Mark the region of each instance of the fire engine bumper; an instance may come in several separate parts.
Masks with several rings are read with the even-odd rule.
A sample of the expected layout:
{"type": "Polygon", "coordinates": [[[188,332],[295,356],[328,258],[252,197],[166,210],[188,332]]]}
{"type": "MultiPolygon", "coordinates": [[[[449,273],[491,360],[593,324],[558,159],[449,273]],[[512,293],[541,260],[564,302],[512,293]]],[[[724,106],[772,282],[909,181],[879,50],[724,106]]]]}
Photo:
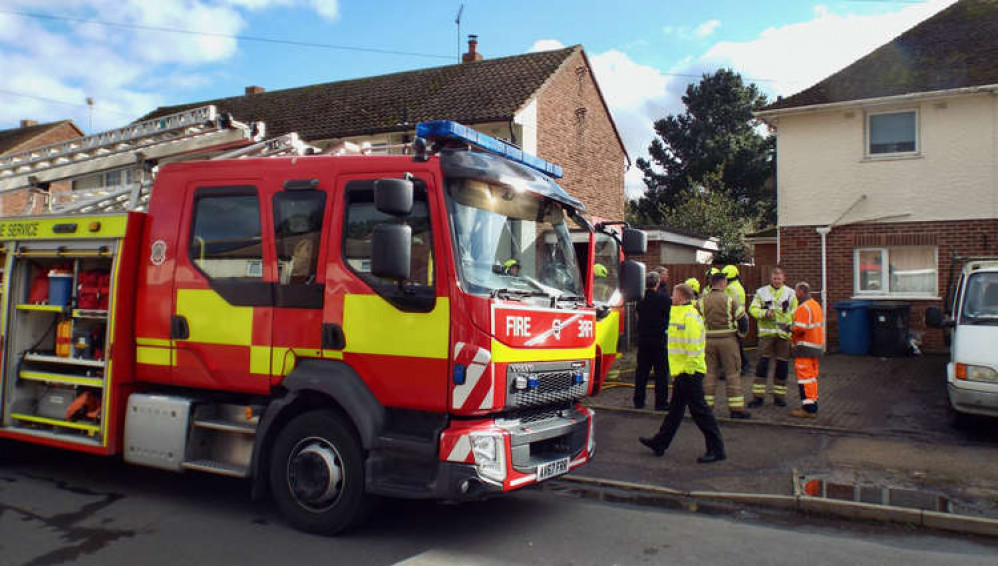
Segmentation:
{"type": "Polygon", "coordinates": [[[577,405],[571,408],[558,410],[534,419],[499,419],[459,424],[443,432],[441,444],[441,463],[463,463],[471,467],[476,474],[470,483],[482,485],[480,489],[469,489],[470,494],[478,491],[487,493],[512,491],[565,473],[588,462],[595,451],[593,411],[577,405]]]}
{"type": "Polygon", "coordinates": [[[487,419],[452,422],[441,434],[438,457],[431,462],[380,457],[368,460],[368,492],[392,497],[453,500],[479,499],[522,488],[565,473],[590,461],[595,448],[592,410],[577,405],[571,408],[554,411],[538,420],[516,419],[487,419]]]}

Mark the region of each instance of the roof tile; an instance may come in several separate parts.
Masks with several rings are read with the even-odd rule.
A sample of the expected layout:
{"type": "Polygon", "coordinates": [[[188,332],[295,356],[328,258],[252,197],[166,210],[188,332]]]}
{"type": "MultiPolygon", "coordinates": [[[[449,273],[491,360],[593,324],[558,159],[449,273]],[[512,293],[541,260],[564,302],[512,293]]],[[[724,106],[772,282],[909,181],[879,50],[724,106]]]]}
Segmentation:
{"type": "Polygon", "coordinates": [[[468,123],[509,120],[574,51],[581,50],[581,45],[562,49],[357,79],[349,80],[159,108],[139,119],[151,119],[211,103],[242,121],[265,121],[269,137],[297,131],[305,140],[328,139],[370,133],[408,129],[403,123],[412,124],[423,120],[450,119],[468,123]]]}
{"type": "Polygon", "coordinates": [[[998,4],[998,0],[962,0],[905,32],[890,42],[806,90],[768,105],[762,111],[778,110],[839,102],[986,85],[998,84],[998,4]]]}

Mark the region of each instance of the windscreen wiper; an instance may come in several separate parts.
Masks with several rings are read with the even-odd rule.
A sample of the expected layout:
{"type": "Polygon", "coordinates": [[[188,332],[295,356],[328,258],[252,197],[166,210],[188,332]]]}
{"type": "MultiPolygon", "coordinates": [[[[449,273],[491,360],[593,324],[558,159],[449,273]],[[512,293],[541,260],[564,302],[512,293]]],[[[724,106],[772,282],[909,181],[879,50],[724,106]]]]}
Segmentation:
{"type": "Polygon", "coordinates": [[[516,299],[524,297],[537,296],[548,297],[549,295],[541,291],[533,291],[520,289],[502,288],[497,288],[490,291],[490,298],[494,298],[499,297],[507,300],[512,299],[516,299]]]}

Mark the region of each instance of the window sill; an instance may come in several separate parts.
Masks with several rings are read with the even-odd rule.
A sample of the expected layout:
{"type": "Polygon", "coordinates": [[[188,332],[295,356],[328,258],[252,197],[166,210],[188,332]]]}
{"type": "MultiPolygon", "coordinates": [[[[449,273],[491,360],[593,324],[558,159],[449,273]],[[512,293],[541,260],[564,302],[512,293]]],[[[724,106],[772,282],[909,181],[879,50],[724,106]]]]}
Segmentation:
{"type": "Polygon", "coordinates": [[[903,160],[912,160],[924,158],[924,155],[920,153],[915,153],[913,154],[888,154],[866,155],[862,160],[861,158],[860,163],[864,163],[888,161],[903,160]]]}
{"type": "Polygon", "coordinates": [[[853,295],[849,300],[868,300],[872,301],[885,300],[901,300],[934,301],[939,301],[944,300],[940,297],[922,294],[879,294],[873,295],[862,294],[858,295],[853,295]]]}

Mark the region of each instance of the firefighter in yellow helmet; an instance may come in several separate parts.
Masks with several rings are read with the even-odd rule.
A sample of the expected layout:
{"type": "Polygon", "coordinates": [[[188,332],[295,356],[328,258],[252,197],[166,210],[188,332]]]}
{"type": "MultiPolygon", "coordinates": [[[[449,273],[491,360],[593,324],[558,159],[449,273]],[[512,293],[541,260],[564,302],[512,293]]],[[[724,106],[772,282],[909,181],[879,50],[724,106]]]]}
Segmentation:
{"type": "MultiPolygon", "coordinates": [[[[746,292],[740,280],[740,274],[737,266],[729,264],[723,267],[721,271],[726,277],[727,281],[726,293],[739,303],[747,306],[746,299],[746,292]]],[[[738,336],[738,341],[741,360],[741,374],[748,375],[750,368],[750,363],[744,351],[742,336],[738,336]]]]}
{"type": "Polygon", "coordinates": [[[711,278],[716,274],[721,273],[721,269],[711,266],[706,269],[705,274],[705,278],[706,284],[703,290],[701,294],[700,292],[701,297],[704,297],[710,293],[711,289],[711,278]]]}
{"type": "Polygon", "coordinates": [[[520,270],[521,265],[519,261],[515,259],[509,259],[503,263],[503,272],[508,275],[519,276],[520,270]]]}
{"type": "Polygon", "coordinates": [[[695,294],[694,299],[694,303],[698,300],[700,296],[700,282],[695,278],[691,277],[686,280],[683,284],[690,286],[695,294]]]}

